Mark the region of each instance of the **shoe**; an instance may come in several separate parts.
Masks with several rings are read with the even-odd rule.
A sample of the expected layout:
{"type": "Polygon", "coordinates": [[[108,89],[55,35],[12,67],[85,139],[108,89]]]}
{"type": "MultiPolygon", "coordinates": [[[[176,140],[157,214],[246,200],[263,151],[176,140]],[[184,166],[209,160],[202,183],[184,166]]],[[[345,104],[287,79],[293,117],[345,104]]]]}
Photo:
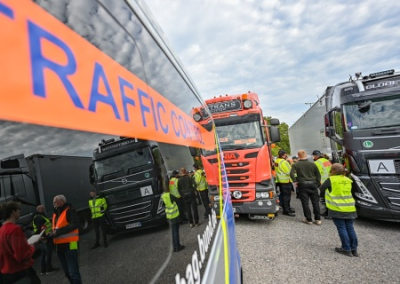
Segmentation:
{"type": "Polygon", "coordinates": [[[42,271],[41,270],[40,275],[45,275],[46,273],[46,271],[42,271]]]}
{"type": "Polygon", "coordinates": [[[104,248],[107,248],[108,247],[108,243],[105,243],[104,246],[104,248]]]}
{"type": "Polygon", "coordinates": [[[197,223],[193,226],[197,227],[201,224],[199,223],[197,223]]]}
{"type": "Polygon", "coordinates": [[[290,207],[290,209],[291,213],[295,213],[295,208],[290,207]]]}
{"type": "Polygon", "coordinates": [[[351,251],[347,251],[341,248],[335,248],[335,251],[341,254],[351,257],[353,256],[351,251]]]}
{"type": "Polygon", "coordinates": [[[195,225],[191,223],[190,226],[190,228],[193,228],[194,226],[195,225]]]}
{"type": "Polygon", "coordinates": [[[315,220],[315,224],[319,226],[323,223],[322,222],[321,220],[315,220]]]}
{"type": "Polygon", "coordinates": [[[351,250],[352,255],[355,257],[359,257],[359,255],[357,251],[358,250],[351,250]]]}
{"type": "Polygon", "coordinates": [[[46,274],[46,275],[54,273],[60,270],[58,269],[60,268],[55,268],[51,267],[53,268],[47,269],[46,274]]]}
{"type": "Polygon", "coordinates": [[[313,224],[312,221],[308,221],[307,219],[303,219],[302,222],[306,224],[311,225],[313,224]]]}
{"type": "Polygon", "coordinates": [[[296,216],[295,213],[291,212],[287,212],[289,213],[282,213],[283,215],[292,216],[290,217],[295,217],[296,216]]]}
{"type": "Polygon", "coordinates": [[[98,248],[100,246],[97,242],[96,245],[95,243],[91,249],[92,250],[98,248]]]}
{"type": "Polygon", "coordinates": [[[184,245],[180,245],[179,247],[174,249],[174,252],[178,252],[184,249],[186,247],[184,245]]]}
{"type": "Polygon", "coordinates": [[[324,216],[324,219],[329,220],[333,219],[332,218],[328,216],[324,216]]]}

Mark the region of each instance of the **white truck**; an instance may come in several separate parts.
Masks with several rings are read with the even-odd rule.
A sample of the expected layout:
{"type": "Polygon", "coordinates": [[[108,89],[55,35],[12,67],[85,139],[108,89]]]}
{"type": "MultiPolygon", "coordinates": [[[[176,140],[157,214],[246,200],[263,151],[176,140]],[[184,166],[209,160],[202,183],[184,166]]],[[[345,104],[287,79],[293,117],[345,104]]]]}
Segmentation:
{"type": "Polygon", "coordinates": [[[297,152],[300,150],[305,150],[309,156],[314,150],[318,150],[332,158],[331,140],[325,136],[325,130],[324,117],[327,111],[326,108],[326,102],[325,95],[320,98],[290,127],[288,132],[291,151],[292,156],[297,156],[297,152]]]}

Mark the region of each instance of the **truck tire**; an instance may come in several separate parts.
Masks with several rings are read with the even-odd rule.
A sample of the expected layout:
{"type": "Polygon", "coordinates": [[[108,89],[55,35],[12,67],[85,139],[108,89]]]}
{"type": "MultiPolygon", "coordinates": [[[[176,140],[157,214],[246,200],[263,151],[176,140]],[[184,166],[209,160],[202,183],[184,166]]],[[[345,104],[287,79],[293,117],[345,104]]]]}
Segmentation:
{"type": "Polygon", "coordinates": [[[79,231],[80,235],[82,235],[90,231],[92,226],[91,215],[90,211],[89,210],[85,210],[85,211],[78,212],[79,220],[79,231]]]}

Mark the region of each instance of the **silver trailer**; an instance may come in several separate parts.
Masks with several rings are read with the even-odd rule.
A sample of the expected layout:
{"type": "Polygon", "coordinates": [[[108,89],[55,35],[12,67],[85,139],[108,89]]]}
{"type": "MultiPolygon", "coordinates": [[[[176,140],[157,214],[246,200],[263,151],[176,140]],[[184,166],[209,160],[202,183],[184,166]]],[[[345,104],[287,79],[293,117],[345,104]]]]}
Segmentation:
{"type": "Polygon", "coordinates": [[[300,150],[305,150],[309,157],[314,150],[318,150],[332,158],[332,152],[330,139],[325,136],[325,130],[324,117],[326,113],[326,109],[325,94],[313,104],[309,110],[308,110],[290,127],[288,132],[291,151],[291,156],[297,156],[297,152],[300,150]]]}

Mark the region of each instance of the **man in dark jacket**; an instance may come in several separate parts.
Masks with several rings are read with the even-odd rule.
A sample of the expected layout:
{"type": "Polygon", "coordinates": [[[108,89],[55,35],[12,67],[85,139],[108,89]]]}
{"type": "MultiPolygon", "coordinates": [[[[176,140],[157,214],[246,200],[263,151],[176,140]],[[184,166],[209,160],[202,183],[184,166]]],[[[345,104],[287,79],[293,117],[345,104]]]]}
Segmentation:
{"type": "Polygon", "coordinates": [[[312,224],[312,217],[311,212],[309,206],[309,202],[310,198],[313,207],[313,211],[316,225],[321,225],[321,216],[319,204],[319,199],[318,188],[321,183],[321,176],[317,166],[313,163],[307,160],[307,154],[303,149],[298,152],[299,161],[293,165],[291,170],[290,175],[293,181],[296,181],[298,188],[298,192],[302,205],[305,218],[303,222],[310,225],[312,224]]]}
{"type": "Polygon", "coordinates": [[[33,222],[34,234],[40,234],[42,230],[45,230],[44,235],[44,239],[41,243],[41,275],[48,274],[58,271],[58,269],[52,267],[51,261],[52,263],[53,241],[53,237],[47,237],[47,235],[50,235],[52,231],[52,226],[51,219],[47,218],[45,214],[45,209],[43,205],[40,205],[36,207],[37,212],[32,216],[33,222]]]}
{"type": "Polygon", "coordinates": [[[54,211],[52,223],[53,232],[52,234],[57,254],[66,276],[71,284],[81,284],[82,281],[79,269],[78,258],[78,250],[79,232],[78,228],[79,224],[79,219],[76,210],[68,203],[64,195],[58,195],[53,198],[54,211]]]}
{"type": "Polygon", "coordinates": [[[189,176],[185,168],[181,168],[180,171],[181,178],[179,179],[178,186],[178,190],[183,199],[190,224],[191,229],[192,228],[199,225],[199,218],[197,205],[196,200],[195,191],[195,187],[193,178],[189,176]],[[192,213],[193,210],[193,215],[192,213]]]}

